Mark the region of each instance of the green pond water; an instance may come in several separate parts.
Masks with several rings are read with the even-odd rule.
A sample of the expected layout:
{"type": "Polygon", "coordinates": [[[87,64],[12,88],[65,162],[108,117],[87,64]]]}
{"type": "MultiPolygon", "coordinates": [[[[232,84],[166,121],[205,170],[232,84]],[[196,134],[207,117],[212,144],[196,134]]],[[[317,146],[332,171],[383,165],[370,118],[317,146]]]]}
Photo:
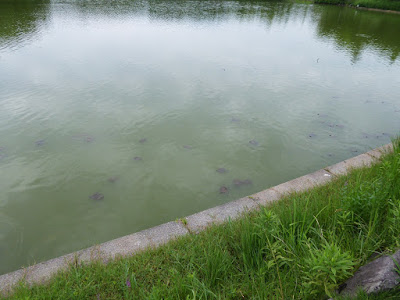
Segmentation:
{"type": "Polygon", "coordinates": [[[385,144],[400,131],[400,16],[340,7],[249,1],[25,1],[0,1],[0,274],[182,217],[259,191],[385,144]],[[228,193],[219,193],[222,186],[228,188],[228,193]],[[220,168],[227,169],[225,173],[216,172],[220,168]]]}

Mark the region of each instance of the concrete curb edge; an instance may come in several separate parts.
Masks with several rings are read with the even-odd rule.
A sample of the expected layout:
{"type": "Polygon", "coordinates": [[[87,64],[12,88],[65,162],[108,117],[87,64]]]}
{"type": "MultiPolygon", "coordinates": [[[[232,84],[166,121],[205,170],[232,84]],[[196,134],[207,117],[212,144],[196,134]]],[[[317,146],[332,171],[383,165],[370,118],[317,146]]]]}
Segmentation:
{"type": "Polygon", "coordinates": [[[293,192],[303,192],[316,186],[326,184],[338,176],[344,175],[353,169],[371,165],[379,160],[383,154],[393,152],[393,147],[391,143],[365,153],[314,172],[294,179],[246,197],[242,198],[187,216],[184,222],[170,222],[119,238],[75,252],[68,254],[2,275],[0,275],[0,294],[8,294],[19,281],[24,280],[29,284],[44,283],[59,271],[67,269],[69,265],[98,260],[103,260],[105,263],[114,258],[132,255],[147,248],[160,246],[178,237],[193,233],[198,233],[213,224],[218,224],[228,220],[237,218],[244,212],[253,210],[278,200],[293,192]]]}

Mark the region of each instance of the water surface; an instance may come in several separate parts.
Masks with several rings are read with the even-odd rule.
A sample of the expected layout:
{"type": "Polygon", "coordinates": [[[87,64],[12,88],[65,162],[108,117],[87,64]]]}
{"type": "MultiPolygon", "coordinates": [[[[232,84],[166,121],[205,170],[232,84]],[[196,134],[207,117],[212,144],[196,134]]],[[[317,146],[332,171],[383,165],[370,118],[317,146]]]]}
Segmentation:
{"type": "Polygon", "coordinates": [[[0,274],[47,259],[175,219],[261,190],[361,153],[388,142],[400,130],[400,34],[400,16],[339,7],[248,1],[54,1],[4,1],[0,3],[0,197],[0,274]],[[228,192],[220,192],[223,185],[228,192]]]}

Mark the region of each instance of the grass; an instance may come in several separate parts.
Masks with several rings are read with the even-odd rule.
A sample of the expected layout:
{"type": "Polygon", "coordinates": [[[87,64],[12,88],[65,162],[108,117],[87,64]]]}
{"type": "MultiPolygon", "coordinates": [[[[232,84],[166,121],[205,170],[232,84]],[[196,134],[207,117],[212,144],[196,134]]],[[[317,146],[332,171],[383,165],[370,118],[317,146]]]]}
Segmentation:
{"type": "MultiPolygon", "coordinates": [[[[394,142],[394,153],[387,155],[380,163],[369,168],[355,170],[347,176],[340,177],[326,186],[316,188],[306,193],[292,195],[268,207],[246,214],[240,219],[212,227],[201,233],[180,238],[157,249],[150,249],[132,257],[116,259],[105,266],[100,261],[84,265],[71,265],[70,269],[55,276],[48,284],[29,287],[22,281],[9,299],[222,299],[326,299],[333,296],[337,287],[350,276],[374,254],[390,252],[400,247],[400,138],[394,142]]],[[[359,295],[359,299],[396,299],[396,290],[384,294],[373,296],[359,295]]]]}
{"type": "Polygon", "coordinates": [[[400,11],[400,1],[398,0],[355,0],[352,4],[356,6],[359,5],[360,7],[371,8],[381,9],[388,10],[400,11]]]}
{"type": "Polygon", "coordinates": [[[319,4],[326,4],[343,5],[358,6],[368,8],[372,8],[386,10],[400,11],[400,0],[313,0],[312,2],[319,4]]]}

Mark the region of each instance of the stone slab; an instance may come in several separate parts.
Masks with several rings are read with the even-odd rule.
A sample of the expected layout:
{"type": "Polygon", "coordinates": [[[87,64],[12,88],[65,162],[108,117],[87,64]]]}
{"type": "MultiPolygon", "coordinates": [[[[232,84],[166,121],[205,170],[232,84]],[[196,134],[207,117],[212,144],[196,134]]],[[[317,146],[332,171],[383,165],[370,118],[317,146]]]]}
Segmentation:
{"type": "Polygon", "coordinates": [[[169,222],[143,231],[142,230],[142,234],[148,238],[151,247],[157,247],[168,242],[173,239],[183,236],[189,233],[188,229],[180,223],[174,222],[169,222]]]}
{"type": "Polygon", "coordinates": [[[388,144],[383,146],[367,152],[366,154],[371,156],[377,159],[379,159],[384,155],[393,152],[393,144],[388,144]]]}
{"type": "Polygon", "coordinates": [[[345,282],[340,294],[345,295],[355,296],[358,291],[362,288],[367,294],[375,293],[391,289],[399,284],[400,277],[395,271],[396,266],[393,259],[400,263],[400,249],[397,252],[390,256],[383,256],[361,267],[354,275],[354,276],[345,282]]]}
{"type": "Polygon", "coordinates": [[[348,169],[349,170],[357,168],[361,168],[367,166],[371,166],[375,161],[376,163],[376,159],[366,154],[362,154],[357,156],[356,156],[345,161],[348,169]]]}
{"type": "Polygon", "coordinates": [[[283,196],[276,191],[271,188],[254,194],[248,197],[251,199],[258,205],[261,206],[265,206],[270,204],[278,200],[283,196]]]}
{"type": "Polygon", "coordinates": [[[19,281],[23,279],[29,284],[36,283],[44,283],[59,271],[67,269],[72,263],[86,263],[91,261],[100,260],[107,263],[110,259],[122,256],[127,256],[135,254],[142,250],[152,247],[156,247],[178,237],[190,233],[182,224],[174,222],[170,222],[146,230],[119,238],[82,250],[56,258],[22,269],[6,274],[0,276],[0,287],[2,295],[6,293],[19,281]]]}
{"type": "Polygon", "coordinates": [[[367,166],[371,166],[375,161],[376,163],[376,158],[373,157],[367,154],[362,154],[355,157],[343,161],[333,165],[326,168],[324,169],[326,170],[333,174],[337,176],[346,175],[350,170],[367,166]]]}
{"type": "Polygon", "coordinates": [[[287,182],[283,183],[272,188],[275,191],[282,195],[287,195],[294,192],[303,192],[312,188],[316,186],[324,184],[332,180],[332,175],[327,171],[322,169],[317,171],[297,178],[287,182]]]}
{"type": "Polygon", "coordinates": [[[0,276],[0,282],[1,294],[7,294],[12,288],[16,284],[23,279],[29,284],[36,283],[44,283],[50,279],[54,275],[61,270],[64,270],[68,268],[69,264],[73,263],[76,253],[72,253],[33,265],[29,267],[22,269],[6,274],[0,276]]]}
{"type": "Polygon", "coordinates": [[[259,205],[254,201],[247,197],[245,197],[210,209],[191,215],[186,218],[187,223],[186,227],[188,228],[190,232],[199,232],[203,230],[213,224],[218,224],[228,220],[229,219],[234,219],[241,215],[243,212],[256,209],[259,205]]]}

